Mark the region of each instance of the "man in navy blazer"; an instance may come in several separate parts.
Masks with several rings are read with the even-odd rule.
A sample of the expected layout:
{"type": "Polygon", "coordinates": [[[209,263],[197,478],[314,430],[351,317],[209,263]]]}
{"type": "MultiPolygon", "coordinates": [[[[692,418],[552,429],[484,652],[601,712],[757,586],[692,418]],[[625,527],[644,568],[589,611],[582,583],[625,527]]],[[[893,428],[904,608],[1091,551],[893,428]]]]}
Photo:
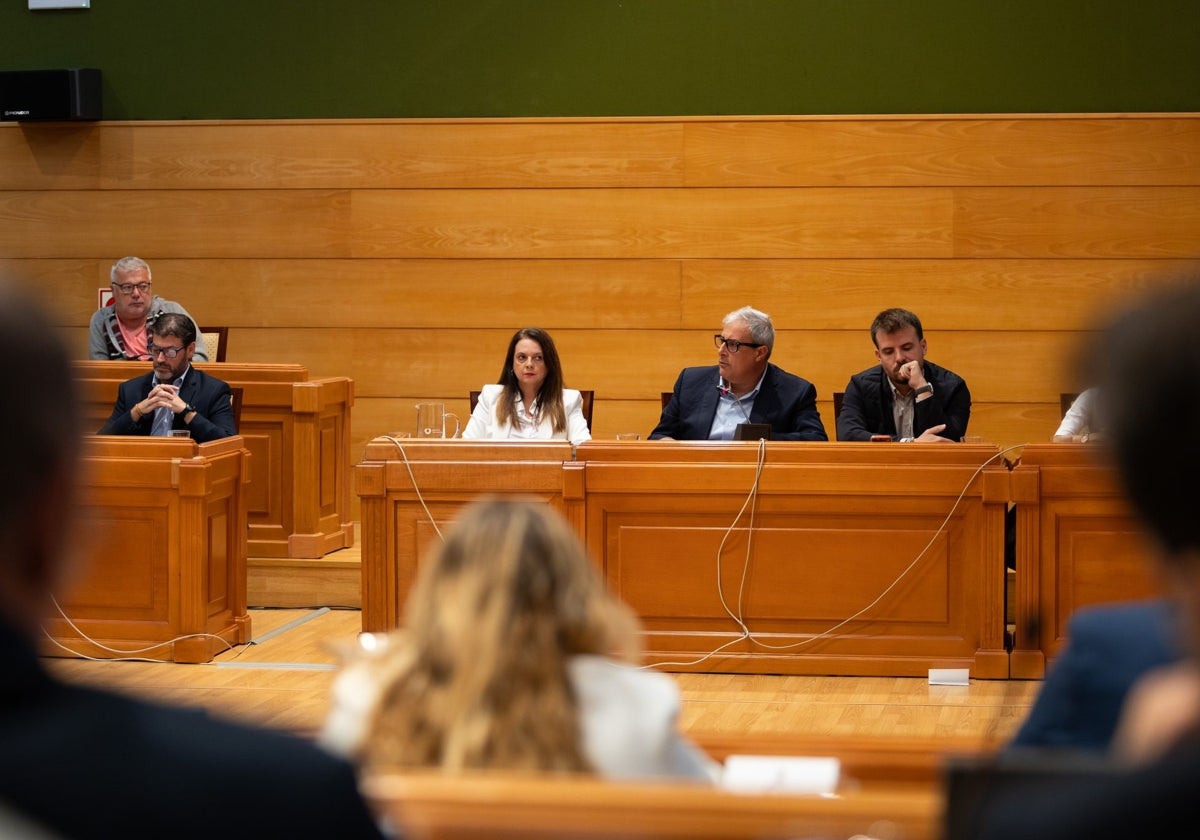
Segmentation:
{"type": "Polygon", "coordinates": [[[959,442],[966,432],[970,416],[971,398],[965,381],[956,374],[925,360],[927,345],[919,317],[907,310],[895,308],[878,313],[871,326],[871,336],[879,364],[852,376],[845,390],[841,408],[836,420],[836,434],[839,441],[889,440],[907,442],[959,442]]]}
{"type": "Polygon", "coordinates": [[[148,351],[154,367],[150,373],[128,380],[120,385],[113,413],[99,433],[106,435],[166,435],[172,430],[187,430],[195,441],[203,443],[236,434],[230,387],[226,383],[192,367],[190,363],[196,348],[196,330],[191,318],[175,313],[165,313],[148,327],[148,351]]]}
{"type": "Polygon", "coordinates": [[[816,387],[811,383],[768,362],[773,350],[774,328],[768,315],[747,306],[730,313],[723,320],[722,333],[714,336],[718,354],[718,365],[685,368],[677,378],[671,399],[662,411],[659,423],[650,434],[650,439],[701,440],[732,440],[737,426],[745,423],[770,424],[772,440],[824,441],[828,439],[816,406],[816,387]]]}
{"type": "Polygon", "coordinates": [[[1066,646],[1052,665],[1029,715],[1009,745],[1014,748],[1043,747],[1107,752],[1130,687],[1149,670],[1178,661],[1183,655],[1172,607],[1164,598],[1134,602],[1090,605],[1077,609],[1070,618],[1066,646]]]}
{"type": "Polygon", "coordinates": [[[0,283],[0,374],[25,399],[20,410],[0,413],[0,438],[12,443],[4,457],[4,481],[0,483],[0,733],[0,805],[46,831],[35,835],[91,840],[146,837],[197,840],[228,837],[382,840],[382,833],[358,791],[354,767],[303,738],[226,722],[203,711],[150,703],[104,690],[64,682],[45,669],[38,655],[43,620],[54,611],[52,595],[61,595],[81,566],[79,554],[86,541],[75,538],[72,526],[79,510],[79,407],[67,352],[56,340],[51,322],[23,294],[0,283]]]}

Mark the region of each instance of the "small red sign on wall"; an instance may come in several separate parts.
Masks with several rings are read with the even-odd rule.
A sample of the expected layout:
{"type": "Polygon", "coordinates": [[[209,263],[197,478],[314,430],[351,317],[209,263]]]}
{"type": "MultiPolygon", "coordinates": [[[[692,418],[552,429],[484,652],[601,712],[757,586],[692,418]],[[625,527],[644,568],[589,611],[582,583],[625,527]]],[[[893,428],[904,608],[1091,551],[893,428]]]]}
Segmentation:
{"type": "Polygon", "coordinates": [[[103,308],[111,303],[113,298],[113,291],[111,287],[102,287],[98,289],[98,308],[103,308]]]}

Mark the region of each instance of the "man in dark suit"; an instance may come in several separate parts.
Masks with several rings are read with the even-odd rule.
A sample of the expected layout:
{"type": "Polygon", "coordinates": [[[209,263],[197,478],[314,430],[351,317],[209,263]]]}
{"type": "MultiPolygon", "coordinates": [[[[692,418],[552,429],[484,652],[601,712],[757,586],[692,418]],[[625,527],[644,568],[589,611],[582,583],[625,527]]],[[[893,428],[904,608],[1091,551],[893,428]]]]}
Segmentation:
{"type": "Polygon", "coordinates": [[[895,308],[878,313],[871,326],[871,336],[879,364],[852,376],[845,390],[841,409],[836,420],[837,440],[844,441],[895,440],[906,442],[958,442],[966,432],[970,415],[971,397],[965,381],[956,374],[925,360],[927,345],[919,317],[907,310],[895,308]]]}
{"type": "Polygon", "coordinates": [[[1178,614],[1178,643],[1185,659],[1146,674],[1133,686],[1125,704],[1114,745],[1122,761],[1107,772],[1045,774],[1026,783],[997,777],[996,788],[976,814],[974,837],[1031,840],[1195,836],[1200,827],[1200,599],[1200,518],[1196,517],[1200,450],[1200,393],[1191,385],[1200,380],[1200,343],[1196,339],[1200,317],[1200,277],[1156,291],[1099,332],[1086,358],[1092,365],[1084,380],[1097,383],[1107,430],[1100,453],[1113,459],[1127,498],[1157,546],[1156,563],[1165,594],[1178,614]]]}
{"type": "Polygon", "coordinates": [[[737,426],[744,423],[770,424],[772,440],[823,441],[828,439],[816,406],[816,390],[813,384],[768,362],[773,350],[774,328],[769,316],[749,306],[727,314],[723,322],[722,333],[713,337],[719,354],[716,366],[684,368],[677,379],[671,399],[662,411],[659,423],[650,434],[650,439],[703,440],[731,440],[737,426]]]}
{"type": "Polygon", "coordinates": [[[54,327],[23,294],[0,283],[0,366],[5,381],[23,396],[22,410],[0,412],[0,438],[6,442],[4,482],[0,482],[0,725],[0,803],[56,836],[75,838],[147,837],[206,840],[216,837],[381,838],[381,834],[358,792],[352,767],[301,738],[221,722],[201,711],[153,705],[116,694],[62,683],[43,670],[35,650],[43,619],[52,609],[52,595],[63,591],[77,565],[71,523],[78,499],[79,409],[68,355],[54,339],[54,327]]]}
{"type": "Polygon", "coordinates": [[[1165,598],[1144,601],[1090,605],[1077,609],[1070,618],[1066,644],[1051,668],[1027,718],[1011,742],[1009,747],[1072,749],[1102,753],[1108,751],[1129,689],[1138,679],[1152,669],[1178,661],[1182,655],[1174,613],[1165,598]]]}
{"type": "Polygon", "coordinates": [[[153,364],[153,371],[120,384],[114,411],[99,433],[107,435],[145,435],[166,436],[173,430],[188,430],[191,438],[201,443],[236,435],[230,388],[226,383],[192,367],[190,363],[196,348],[195,326],[189,317],[175,313],[165,313],[147,327],[149,338],[147,349],[153,364]]]}

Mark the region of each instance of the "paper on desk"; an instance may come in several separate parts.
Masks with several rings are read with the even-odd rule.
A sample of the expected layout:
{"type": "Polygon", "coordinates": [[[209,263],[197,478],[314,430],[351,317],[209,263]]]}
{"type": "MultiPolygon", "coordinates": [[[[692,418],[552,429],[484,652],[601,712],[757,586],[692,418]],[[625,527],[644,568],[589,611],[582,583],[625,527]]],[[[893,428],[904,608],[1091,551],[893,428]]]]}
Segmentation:
{"type": "Polygon", "coordinates": [[[806,757],[747,755],[731,755],[726,758],[722,775],[721,786],[731,791],[744,793],[781,792],[801,794],[832,794],[836,792],[840,771],[840,761],[833,757],[806,757]]]}

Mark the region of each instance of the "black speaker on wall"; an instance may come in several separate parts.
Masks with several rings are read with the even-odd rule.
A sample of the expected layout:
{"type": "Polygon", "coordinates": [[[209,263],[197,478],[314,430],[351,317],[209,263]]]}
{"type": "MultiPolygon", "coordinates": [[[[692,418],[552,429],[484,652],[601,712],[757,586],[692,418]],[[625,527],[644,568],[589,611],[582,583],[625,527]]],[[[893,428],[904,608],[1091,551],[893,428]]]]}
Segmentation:
{"type": "Polygon", "coordinates": [[[101,70],[92,68],[17,71],[0,71],[0,120],[9,121],[58,120],[100,120],[102,115],[101,100],[101,70]]]}

